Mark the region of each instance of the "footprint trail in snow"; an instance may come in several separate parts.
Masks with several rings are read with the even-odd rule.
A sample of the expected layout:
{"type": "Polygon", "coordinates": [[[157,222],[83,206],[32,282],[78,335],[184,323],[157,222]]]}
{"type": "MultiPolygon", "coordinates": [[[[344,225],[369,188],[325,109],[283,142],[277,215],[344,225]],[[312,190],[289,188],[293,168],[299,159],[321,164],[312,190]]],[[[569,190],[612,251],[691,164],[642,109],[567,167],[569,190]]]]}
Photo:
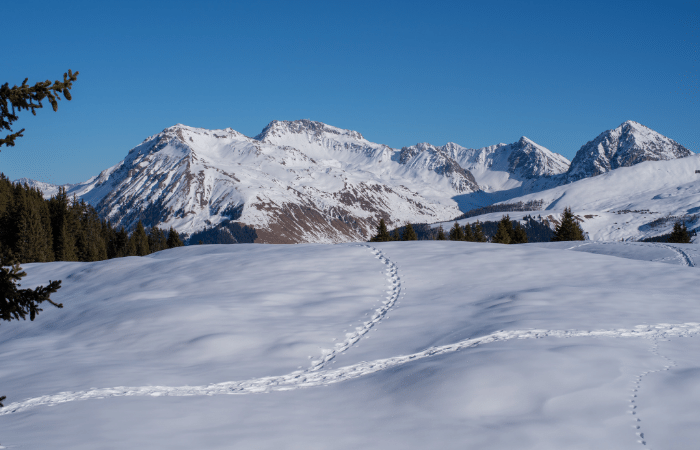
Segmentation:
{"type": "Polygon", "coordinates": [[[677,247],[671,245],[665,244],[656,244],[656,246],[670,249],[671,250],[678,254],[681,261],[683,265],[690,267],[695,267],[693,260],[685,251],[677,247]]]}
{"type": "Polygon", "coordinates": [[[651,353],[666,360],[669,363],[660,369],[645,371],[635,377],[633,381],[632,390],[630,397],[630,414],[632,414],[633,420],[633,424],[632,426],[635,430],[638,443],[645,446],[647,445],[645,434],[642,428],[642,422],[638,414],[636,402],[640,387],[640,384],[647,375],[670,370],[670,369],[678,364],[674,361],[658,352],[658,338],[654,338],[654,343],[650,350],[651,353]]]}
{"type": "Polygon", "coordinates": [[[386,295],[381,307],[376,309],[372,317],[361,326],[356,328],[354,332],[346,334],[346,338],[343,342],[336,344],[333,349],[322,349],[322,354],[320,359],[311,361],[311,367],[304,372],[315,372],[320,370],[340,353],[344,352],[354,345],[376,325],[380,323],[386,316],[389,311],[395,306],[399,298],[401,291],[401,282],[396,264],[388,259],[381,251],[368,245],[360,245],[369,249],[376,259],[379,259],[382,264],[386,266],[385,273],[388,280],[388,285],[386,289],[386,295]]]}
{"type": "Polygon", "coordinates": [[[22,412],[40,406],[49,406],[72,401],[121,396],[181,396],[235,394],[250,394],[328,385],[353,379],[418,360],[434,356],[446,354],[490,343],[521,339],[591,337],[602,338],[626,338],[665,339],[673,337],[689,337],[700,333],[700,323],[665,324],[639,325],[631,329],[597,330],[590,331],[537,329],[500,331],[478,338],[463,340],[453,344],[429,348],[421,352],[356,364],[332,370],[296,371],[286,375],[220,383],[200,386],[163,386],[117,387],[47,395],[9,404],[0,411],[0,416],[22,412]]]}

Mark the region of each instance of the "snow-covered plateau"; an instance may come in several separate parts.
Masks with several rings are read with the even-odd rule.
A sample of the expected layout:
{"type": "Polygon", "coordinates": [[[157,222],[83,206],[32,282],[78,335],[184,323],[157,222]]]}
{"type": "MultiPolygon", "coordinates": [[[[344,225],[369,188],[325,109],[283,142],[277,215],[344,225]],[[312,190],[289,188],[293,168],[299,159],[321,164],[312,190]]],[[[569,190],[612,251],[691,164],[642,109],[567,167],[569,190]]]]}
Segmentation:
{"type": "Polygon", "coordinates": [[[60,262],[25,265],[24,288],[61,278],[64,286],[53,296],[65,308],[46,307],[34,322],[13,322],[0,324],[0,393],[9,396],[0,412],[0,447],[11,449],[194,449],[427,449],[577,449],[694,448],[700,438],[697,415],[700,404],[700,307],[698,296],[700,245],[586,242],[512,245],[441,241],[308,245],[206,245],[175,248],[143,257],[130,257],[90,263],[60,262]]]}
{"type": "MultiPolygon", "coordinates": [[[[424,142],[398,150],[366,140],[360,133],[308,120],[273,121],[257,136],[250,138],[232,129],[208,130],[178,124],[148,138],[130,151],[124,160],[85,182],[66,186],[67,192],[95,206],[100,216],[131,230],[140,219],[148,227],[174,228],[188,234],[219,227],[230,242],[284,243],[330,243],[367,241],[382,217],[390,228],[412,223],[432,223],[450,220],[471,209],[524,199],[544,199],[550,211],[557,214],[567,205],[577,213],[582,208],[597,218],[624,210],[652,211],[657,214],[691,214],[700,207],[700,202],[691,194],[697,190],[699,161],[691,151],[672,140],[636,122],[628,121],[581,146],[572,162],[523,136],[517,142],[474,149],[451,143],[438,147],[424,142]],[[255,228],[255,237],[237,235],[230,222],[255,228]]],[[[660,216],[645,214],[614,228],[615,221],[585,221],[583,228],[595,239],[635,239],[641,236],[658,235],[660,216]]],[[[51,196],[59,187],[23,179],[51,196]]]]}

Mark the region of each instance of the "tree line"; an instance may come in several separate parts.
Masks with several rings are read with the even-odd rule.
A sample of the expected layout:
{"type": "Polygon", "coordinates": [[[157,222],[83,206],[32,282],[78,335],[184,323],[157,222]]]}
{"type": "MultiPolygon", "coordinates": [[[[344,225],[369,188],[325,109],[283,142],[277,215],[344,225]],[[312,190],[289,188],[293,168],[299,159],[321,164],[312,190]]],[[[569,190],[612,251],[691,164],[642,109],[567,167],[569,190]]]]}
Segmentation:
{"type": "Polygon", "coordinates": [[[548,226],[541,224],[531,216],[524,217],[525,227],[516,221],[510,219],[509,215],[504,215],[499,222],[481,222],[477,221],[473,224],[468,223],[461,227],[457,220],[447,234],[441,226],[434,228],[426,224],[419,224],[415,226],[411,223],[388,232],[384,219],[380,219],[376,233],[369,242],[407,241],[412,240],[445,240],[510,244],[528,243],[530,239],[527,234],[533,233],[537,242],[546,241],[560,241],[585,240],[585,234],[570,208],[565,208],[561,221],[553,232],[548,226]]]}
{"type": "Polygon", "coordinates": [[[11,182],[4,174],[0,174],[0,253],[11,255],[20,263],[63,261],[80,261],[89,262],[127,256],[144,256],[154,252],[183,245],[180,235],[172,228],[166,232],[154,226],[147,232],[140,221],[130,236],[124,227],[117,228],[108,221],[99,217],[95,208],[82,200],[78,201],[75,197],[69,198],[63,188],[48,200],[44,199],[41,190],[29,186],[11,182]]]}

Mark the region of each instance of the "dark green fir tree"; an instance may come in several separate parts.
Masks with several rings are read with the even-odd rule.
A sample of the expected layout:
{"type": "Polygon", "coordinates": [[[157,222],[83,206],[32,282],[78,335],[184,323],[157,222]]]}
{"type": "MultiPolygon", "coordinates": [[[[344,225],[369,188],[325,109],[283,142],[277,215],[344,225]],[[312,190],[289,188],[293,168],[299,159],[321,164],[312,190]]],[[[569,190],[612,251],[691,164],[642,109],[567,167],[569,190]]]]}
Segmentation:
{"type": "Polygon", "coordinates": [[[465,241],[469,241],[471,242],[475,240],[473,231],[472,230],[472,226],[468,223],[464,226],[463,239],[465,241]]]}
{"type": "Polygon", "coordinates": [[[464,234],[463,229],[459,224],[458,222],[455,222],[449,233],[449,239],[455,241],[463,241],[464,239],[464,234]]]}
{"type": "Polygon", "coordinates": [[[510,236],[511,238],[511,244],[517,244],[528,243],[528,239],[527,234],[524,228],[517,222],[513,222],[512,231],[510,236]]]}
{"type": "Polygon", "coordinates": [[[148,234],[148,244],[150,252],[154,253],[168,248],[167,237],[164,231],[156,227],[152,227],[148,234]]]}
{"type": "Polygon", "coordinates": [[[410,222],[406,224],[401,240],[403,241],[407,241],[418,240],[417,234],[416,233],[410,222]]]}
{"type": "Polygon", "coordinates": [[[129,251],[130,255],[139,256],[144,256],[150,254],[148,243],[148,237],[146,233],[143,225],[140,219],[136,227],[129,240],[129,251]]]}
{"type": "MultiPolygon", "coordinates": [[[[52,229],[47,204],[43,202],[43,208],[37,206],[40,202],[29,202],[35,205],[19,205],[20,210],[27,207],[30,209],[22,211],[23,217],[13,217],[7,213],[16,207],[10,197],[5,196],[13,188],[7,185],[7,181],[3,175],[0,179],[0,319],[7,321],[24,319],[28,313],[32,321],[40,310],[39,305],[46,301],[57,307],[63,306],[50,300],[50,295],[60,289],[60,281],[50,281],[46,287],[41,286],[34,289],[18,289],[20,280],[25,274],[19,265],[19,261],[11,253],[10,247],[17,247],[17,239],[24,239],[34,233],[39,240],[34,244],[25,242],[20,243],[23,252],[28,252],[29,258],[38,261],[52,261],[54,257],[52,229]],[[44,231],[38,231],[38,222],[44,231]],[[50,256],[47,247],[51,247],[50,256]]],[[[25,109],[36,115],[36,110],[43,107],[42,100],[47,99],[55,112],[57,108],[57,102],[62,96],[71,101],[70,89],[77,78],[78,72],[73,73],[69,70],[64,76],[63,82],[38,82],[32,86],[27,84],[28,78],[19,86],[9,87],[9,83],[0,86],[0,130],[10,131],[4,138],[0,138],[0,146],[14,146],[17,138],[23,136],[24,128],[14,133],[11,126],[18,118],[17,113],[25,109]]],[[[0,408],[3,400],[7,397],[0,395],[0,408]]]]}
{"type": "Polygon", "coordinates": [[[168,232],[167,243],[168,248],[173,248],[183,246],[184,244],[176,230],[172,227],[171,226],[168,232]]]}
{"type": "Polygon", "coordinates": [[[55,260],[60,261],[78,261],[75,238],[75,230],[79,227],[71,209],[69,200],[63,187],[60,187],[58,193],[48,201],[48,205],[51,223],[53,239],[53,247],[55,260]]]}
{"type": "Polygon", "coordinates": [[[568,241],[585,240],[585,236],[583,230],[571,211],[570,207],[566,207],[562,216],[560,224],[556,227],[554,235],[550,241],[568,241]]]}
{"type": "Polygon", "coordinates": [[[443,228],[441,224],[438,228],[437,234],[436,236],[436,240],[445,240],[447,239],[443,228]]]}
{"type": "Polygon", "coordinates": [[[391,240],[391,236],[390,236],[385,222],[383,218],[381,218],[377,227],[377,234],[371,238],[370,242],[387,242],[391,240]]]}
{"type": "Polygon", "coordinates": [[[474,242],[487,242],[487,239],[485,235],[482,230],[480,222],[479,223],[478,219],[474,226],[474,242]]]}
{"type": "Polygon", "coordinates": [[[512,228],[512,224],[508,215],[504,215],[499,222],[496,234],[492,237],[491,242],[495,243],[506,244],[511,244],[511,235],[513,231],[512,228]]]}
{"type": "Polygon", "coordinates": [[[678,220],[675,224],[667,242],[670,243],[691,243],[691,237],[685,224],[678,220]]]}

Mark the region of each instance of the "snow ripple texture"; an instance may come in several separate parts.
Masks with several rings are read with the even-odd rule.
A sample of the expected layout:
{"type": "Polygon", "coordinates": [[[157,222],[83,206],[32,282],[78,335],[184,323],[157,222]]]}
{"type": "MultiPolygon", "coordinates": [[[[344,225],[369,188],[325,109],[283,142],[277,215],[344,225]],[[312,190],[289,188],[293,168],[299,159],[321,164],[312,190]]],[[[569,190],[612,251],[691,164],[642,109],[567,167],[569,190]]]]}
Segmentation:
{"type": "Polygon", "coordinates": [[[369,321],[364,322],[362,327],[357,327],[354,333],[347,333],[346,340],[335,345],[334,349],[323,349],[321,359],[312,361],[311,366],[306,372],[314,372],[320,370],[340,353],[344,352],[356,343],[376,325],[380,323],[386,316],[390,309],[394,307],[399,298],[401,291],[401,283],[396,264],[388,259],[381,251],[368,245],[359,245],[362,247],[367,247],[378,260],[386,267],[385,271],[388,281],[385,300],[382,302],[383,306],[377,309],[369,321]]]}
{"type": "MultiPolygon", "coordinates": [[[[354,379],[425,358],[442,355],[490,343],[507,341],[515,339],[566,338],[592,337],[597,338],[641,338],[655,340],[666,339],[674,337],[690,337],[700,332],[700,323],[667,324],[663,323],[655,325],[639,325],[631,329],[599,330],[586,331],[572,330],[552,330],[540,329],[500,331],[481,337],[463,340],[453,344],[428,348],[422,352],[361,363],[332,370],[318,370],[296,371],[286,375],[266,377],[241,381],[224,382],[202,386],[164,386],[116,387],[47,395],[9,404],[0,411],[0,416],[22,412],[40,406],[50,406],[80,400],[127,396],[183,396],[262,393],[328,385],[354,379]]],[[[639,375],[636,380],[642,380],[639,375]]]]}

